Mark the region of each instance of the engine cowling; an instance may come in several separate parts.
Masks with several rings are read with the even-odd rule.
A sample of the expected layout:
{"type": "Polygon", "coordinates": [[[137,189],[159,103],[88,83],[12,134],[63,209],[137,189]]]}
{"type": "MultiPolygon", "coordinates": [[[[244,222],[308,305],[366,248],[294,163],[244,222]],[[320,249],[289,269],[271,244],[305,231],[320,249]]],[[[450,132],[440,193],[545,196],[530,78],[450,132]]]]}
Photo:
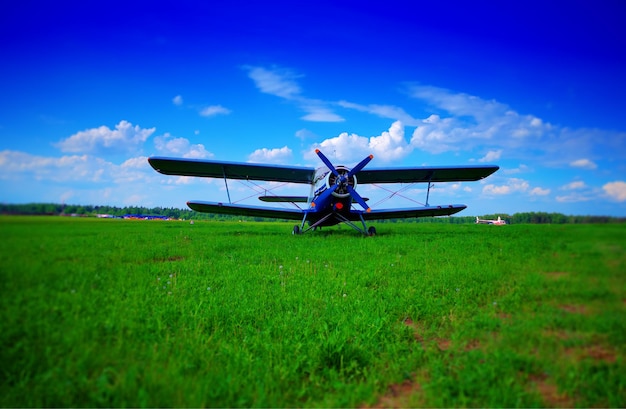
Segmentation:
{"type": "Polygon", "coordinates": [[[326,187],[329,188],[333,186],[337,185],[336,189],[332,193],[334,197],[341,198],[345,198],[351,196],[346,186],[349,186],[356,190],[357,184],[357,180],[356,175],[349,175],[350,169],[344,166],[337,166],[336,169],[339,176],[338,178],[333,172],[328,172],[325,179],[326,187]]]}

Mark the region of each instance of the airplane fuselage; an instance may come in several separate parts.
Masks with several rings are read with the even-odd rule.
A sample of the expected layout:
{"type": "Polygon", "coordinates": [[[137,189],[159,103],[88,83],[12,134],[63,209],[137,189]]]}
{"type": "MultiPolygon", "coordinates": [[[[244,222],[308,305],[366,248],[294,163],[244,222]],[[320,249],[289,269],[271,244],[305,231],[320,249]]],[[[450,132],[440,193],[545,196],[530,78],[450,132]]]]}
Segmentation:
{"type": "Polygon", "coordinates": [[[481,219],[480,220],[477,216],[476,220],[476,224],[481,224],[500,225],[505,225],[508,223],[500,218],[499,216],[497,220],[481,219]]]}

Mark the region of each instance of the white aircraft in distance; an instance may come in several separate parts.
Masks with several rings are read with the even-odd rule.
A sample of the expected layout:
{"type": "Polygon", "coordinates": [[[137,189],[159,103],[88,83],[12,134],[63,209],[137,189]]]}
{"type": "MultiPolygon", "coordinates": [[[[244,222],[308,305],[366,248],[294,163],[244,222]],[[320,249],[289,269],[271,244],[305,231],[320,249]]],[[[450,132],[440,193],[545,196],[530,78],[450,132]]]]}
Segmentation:
{"type": "Polygon", "coordinates": [[[481,219],[478,217],[476,217],[476,224],[481,224],[500,225],[505,225],[507,224],[506,221],[502,220],[500,216],[496,219],[498,220],[481,219]]]}
{"type": "Polygon", "coordinates": [[[380,168],[363,169],[373,159],[373,155],[369,155],[351,169],[345,166],[334,166],[318,148],[316,153],[325,166],[319,168],[296,166],[284,166],[175,158],[152,157],[148,159],[151,166],[160,173],[169,175],[223,178],[229,199],[229,203],[217,202],[190,201],[186,204],[192,209],[200,212],[295,220],[299,220],[300,224],[294,226],[293,234],[299,234],[324,226],[330,226],[343,223],[366,235],[376,235],[375,228],[365,223],[372,220],[442,216],[452,215],[466,208],[464,204],[454,204],[433,206],[429,204],[429,194],[434,182],[467,181],[477,181],[485,178],[500,168],[494,165],[474,165],[439,167],[380,168]],[[426,204],[411,208],[371,209],[367,202],[357,191],[357,173],[359,184],[418,183],[427,183],[426,204]],[[310,194],[306,196],[285,196],[270,194],[263,188],[264,195],[258,198],[262,201],[272,203],[291,203],[295,208],[244,205],[231,202],[227,179],[251,181],[255,180],[288,183],[298,183],[310,186],[310,194]],[[354,204],[358,205],[363,209],[355,208],[354,204]],[[362,228],[355,223],[361,222],[362,228]]]}

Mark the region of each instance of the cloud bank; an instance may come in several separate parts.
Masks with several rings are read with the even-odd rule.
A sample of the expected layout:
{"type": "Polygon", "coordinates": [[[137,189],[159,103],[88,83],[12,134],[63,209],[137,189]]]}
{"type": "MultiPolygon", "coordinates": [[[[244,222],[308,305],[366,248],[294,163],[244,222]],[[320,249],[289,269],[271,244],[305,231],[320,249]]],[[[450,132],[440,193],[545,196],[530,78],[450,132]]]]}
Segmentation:
{"type": "Polygon", "coordinates": [[[332,111],[331,104],[320,100],[304,97],[301,89],[299,85],[295,80],[301,77],[290,70],[275,67],[271,68],[267,68],[255,66],[245,66],[243,67],[248,73],[249,78],[253,80],[257,89],[264,93],[282,98],[295,104],[306,114],[300,118],[305,121],[318,122],[343,122],[344,118],[332,111]]]}
{"type": "Polygon", "coordinates": [[[79,153],[102,154],[109,152],[119,153],[128,152],[133,152],[138,148],[155,132],[155,128],[143,129],[137,125],[133,126],[130,122],[122,119],[115,127],[115,129],[111,129],[104,125],[97,128],[88,129],[77,133],[55,144],[55,146],[63,152],[74,153],[79,153]]]}

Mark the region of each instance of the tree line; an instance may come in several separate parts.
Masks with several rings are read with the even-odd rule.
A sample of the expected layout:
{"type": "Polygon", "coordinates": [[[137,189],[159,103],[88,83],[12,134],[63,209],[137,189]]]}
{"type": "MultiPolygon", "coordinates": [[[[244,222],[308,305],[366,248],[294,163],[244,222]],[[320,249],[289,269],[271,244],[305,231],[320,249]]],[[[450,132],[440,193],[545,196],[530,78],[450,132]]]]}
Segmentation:
{"type": "Polygon", "coordinates": [[[115,217],[121,217],[128,215],[165,216],[174,219],[212,219],[211,215],[206,215],[187,209],[156,207],[152,208],[135,206],[122,207],[110,206],[86,205],[75,205],[48,203],[30,203],[26,204],[0,204],[0,214],[28,215],[51,215],[66,216],[95,217],[99,215],[109,215],[115,217]]]}
{"type": "MultiPolygon", "coordinates": [[[[173,219],[192,220],[235,220],[258,221],[269,221],[274,219],[228,215],[222,215],[196,212],[188,209],[157,207],[152,208],[133,206],[123,207],[88,205],[75,205],[48,203],[29,203],[27,204],[0,204],[0,214],[27,215],[49,215],[95,217],[99,215],[108,215],[116,217],[122,217],[127,215],[163,216],[173,219]]],[[[479,217],[483,219],[496,219],[500,217],[510,224],[574,224],[597,223],[626,223],[626,218],[620,218],[607,216],[573,215],[566,215],[559,213],[535,212],[524,212],[511,215],[505,214],[488,214],[479,217]]],[[[412,222],[417,223],[440,223],[463,224],[475,223],[476,218],[472,216],[452,216],[450,217],[430,217],[410,219],[401,219],[381,220],[376,223],[412,222]]]]}

